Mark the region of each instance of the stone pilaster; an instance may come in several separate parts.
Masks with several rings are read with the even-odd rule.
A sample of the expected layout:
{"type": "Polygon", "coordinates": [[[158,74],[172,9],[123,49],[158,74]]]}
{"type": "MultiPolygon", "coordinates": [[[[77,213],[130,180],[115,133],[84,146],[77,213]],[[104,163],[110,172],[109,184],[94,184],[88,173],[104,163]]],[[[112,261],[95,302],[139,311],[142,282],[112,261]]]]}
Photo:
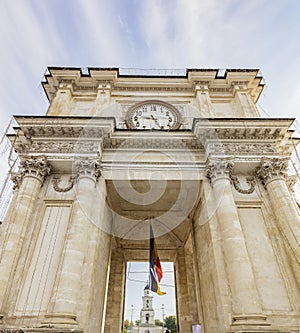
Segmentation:
{"type": "Polygon", "coordinates": [[[73,205],[71,223],[68,233],[59,280],[57,285],[53,292],[46,317],[46,323],[53,325],[77,325],[77,316],[76,312],[81,284],[81,279],[84,259],[87,254],[88,244],[88,236],[89,226],[93,221],[94,198],[96,197],[95,186],[97,180],[100,175],[100,171],[98,162],[94,160],[83,159],[74,161],[74,168],[78,178],[76,186],[76,198],[73,205]]]}
{"type": "Polygon", "coordinates": [[[13,277],[15,269],[18,264],[19,259],[22,249],[23,242],[26,237],[30,237],[28,234],[29,226],[32,221],[32,217],[35,209],[35,204],[39,195],[40,189],[46,177],[50,172],[50,167],[46,158],[42,156],[43,157],[24,157],[21,159],[19,172],[12,175],[12,178],[14,182],[15,196],[11,205],[11,207],[4,221],[4,225],[7,225],[6,233],[4,243],[2,246],[2,251],[0,261],[0,313],[5,313],[6,304],[5,303],[7,288],[9,287],[9,281],[13,281],[13,277]]]}
{"type": "Polygon", "coordinates": [[[231,159],[215,158],[217,159],[210,159],[207,165],[207,176],[211,181],[212,186],[216,203],[216,207],[220,230],[221,233],[225,264],[230,285],[232,297],[232,307],[233,311],[232,318],[232,326],[236,326],[242,329],[244,326],[251,327],[255,327],[263,325],[267,325],[266,320],[266,316],[263,315],[256,286],[255,279],[252,270],[250,260],[248,255],[243,233],[239,219],[231,188],[230,175],[233,167],[233,163],[231,159]]]}
{"type": "Polygon", "coordinates": [[[294,254],[299,266],[300,264],[300,219],[299,210],[288,187],[286,182],[287,176],[286,172],[288,164],[288,159],[272,158],[265,158],[262,159],[260,166],[257,170],[257,175],[262,181],[269,195],[271,204],[277,221],[278,228],[283,234],[288,243],[291,250],[294,254]]]}
{"type": "Polygon", "coordinates": [[[259,117],[259,113],[255,105],[251,99],[249,90],[246,84],[242,85],[234,85],[233,90],[236,102],[236,105],[240,107],[240,110],[238,110],[238,116],[243,117],[250,117],[248,118],[255,117],[259,117]]]}
{"type": "Polygon", "coordinates": [[[52,100],[47,113],[48,116],[67,115],[69,115],[71,110],[70,111],[72,99],[73,88],[71,82],[70,84],[60,83],[59,87],[53,100],[52,100]]]}
{"type": "Polygon", "coordinates": [[[124,303],[123,300],[125,292],[125,278],[126,274],[125,271],[126,267],[122,252],[120,249],[114,249],[111,256],[110,271],[109,286],[107,299],[107,303],[105,323],[105,328],[104,332],[107,333],[122,332],[123,311],[123,307],[124,303]]]}
{"type": "Polygon", "coordinates": [[[192,318],[190,306],[190,301],[189,294],[187,273],[185,257],[185,253],[183,248],[179,248],[177,251],[176,261],[174,266],[175,270],[176,278],[176,290],[178,314],[178,320],[179,328],[180,332],[187,332],[185,333],[191,332],[192,318]]]}
{"type": "Polygon", "coordinates": [[[103,108],[105,108],[108,104],[109,106],[110,100],[111,88],[111,84],[104,82],[101,83],[100,82],[97,91],[97,97],[96,97],[94,109],[95,109],[93,113],[94,114],[100,115],[103,108]]]}
{"type": "Polygon", "coordinates": [[[212,105],[209,94],[209,89],[208,85],[198,84],[196,84],[195,87],[196,101],[197,99],[199,110],[200,108],[201,116],[204,117],[211,117],[212,115],[212,105]]]}

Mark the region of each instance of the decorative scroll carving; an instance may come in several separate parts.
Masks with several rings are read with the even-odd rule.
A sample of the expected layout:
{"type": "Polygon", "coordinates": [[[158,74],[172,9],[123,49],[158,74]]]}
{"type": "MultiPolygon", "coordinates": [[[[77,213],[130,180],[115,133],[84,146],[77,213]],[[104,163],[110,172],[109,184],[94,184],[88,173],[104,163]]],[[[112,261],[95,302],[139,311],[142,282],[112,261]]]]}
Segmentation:
{"type": "Polygon", "coordinates": [[[77,177],[82,176],[88,176],[96,180],[96,182],[101,175],[101,167],[100,162],[101,161],[97,160],[79,159],[74,161],[74,167],[76,171],[77,177]]]}
{"type": "Polygon", "coordinates": [[[246,181],[248,185],[250,185],[251,186],[247,189],[242,189],[240,185],[240,183],[237,176],[230,174],[230,179],[231,179],[235,189],[240,193],[245,194],[250,194],[254,192],[255,186],[255,178],[252,176],[246,177],[246,181]]]}
{"type": "Polygon", "coordinates": [[[294,192],[294,186],[295,186],[297,182],[297,178],[298,180],[296,173],[295,175],[291,175],[286,178],[286,182],[288,187],[291,192],[294,192]]]}
{"type": "Polygon", "coordinates": [[[263,185],[266,186],[268,182],[269,182],[275,179],[286,179],[287,174],[288,160],[287,158],[271,158],[263,157],[260,166],[258,167],[256,171],[257,175],[262,181],[263,185]]]}
{"type": "Polygon", "coordinates": [[[210,179],[211,183],[212,182],[217,179],[222,178],[226,178],[230,179],[230,175],[234,164],[232,158],[216,158],[212,159],[209,159],[206,168],[206,177],[210,179]]]}
{"type": "Polygon", "coordinates": [[[13,190],[18,190],[20,188],[22,181],[23,178],[21,174],[16,172],[12,173],[11,174],[11,179],[14,185],[13,186],[13,190]]]}
{"type": "Polygon", "coordinates": [[[52,183],[53,187],[56,192],[67,192],[72,189],[74,185],[77,178],[76,176],[70,176],[68,180],[68,185],[65,187],[64,188],[60,187],[61,180],[61,176],[54,176],[52,180],[52,183]]]}

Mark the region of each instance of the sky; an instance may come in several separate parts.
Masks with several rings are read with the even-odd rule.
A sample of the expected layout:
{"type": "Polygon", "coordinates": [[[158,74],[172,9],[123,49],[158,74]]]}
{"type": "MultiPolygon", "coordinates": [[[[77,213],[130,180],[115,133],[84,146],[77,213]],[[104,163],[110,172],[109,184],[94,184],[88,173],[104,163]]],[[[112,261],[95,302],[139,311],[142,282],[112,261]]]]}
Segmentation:
{"type": "MultiPolygon", "coordinates": [[[[262,117],[297,117],[299,122],[300,80],[300,0],[294,0],[139,0],[53,0],[49,1],[33,0],[0,0],[0,140],[13,115],[43,115],[47,112],[48,103],[40,83],[48,66],[105,67],[156,69],[213,68],[257,68],[261,70],[266,85],[258,103],[262,117]]],[[[3,152],[5,140],[0,146],[0,169],[3,176],[6,163],[3,152]]],[[[137,302],[141,302],[140,295],[137,302]]]]}

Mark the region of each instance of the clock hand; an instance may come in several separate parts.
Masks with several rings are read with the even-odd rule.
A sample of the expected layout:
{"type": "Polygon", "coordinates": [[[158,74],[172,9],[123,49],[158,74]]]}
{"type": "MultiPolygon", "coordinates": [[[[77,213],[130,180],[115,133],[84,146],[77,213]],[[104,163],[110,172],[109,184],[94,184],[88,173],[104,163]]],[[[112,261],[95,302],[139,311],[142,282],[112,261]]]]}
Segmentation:
{"type": "Polygon", "coordinates": [[[156,117],[155,119],[153,115],[151,115],[151,117],[159,128],[161,127],[161,126],[158,121],[156,117]]]}

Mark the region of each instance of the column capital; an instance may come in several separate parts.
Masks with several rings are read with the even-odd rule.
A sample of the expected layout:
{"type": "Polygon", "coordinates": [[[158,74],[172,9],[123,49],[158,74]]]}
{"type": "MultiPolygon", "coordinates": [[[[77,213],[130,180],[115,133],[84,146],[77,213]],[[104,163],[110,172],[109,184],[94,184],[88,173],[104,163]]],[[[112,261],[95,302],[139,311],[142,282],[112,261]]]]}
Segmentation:
{"type": "Polygon", "coordinates": [[[25,177],[31,177],[35,178],[41,182],[42,185],[46,177],[50,174],[51,168],[47,159],[45,156],[40,156],[34,157],[30,156],[26,156],[26,157],[21,158],[19,170],[17,173],[12,173],[11,178],[12,182],[13,180],[14,185],[13,189],[15,190],[19,188],[21,186],[22,182],[25,177]]]}
{"type": "Polygon", "coordinates": [[[95,181],[97,181],[101,175],[101,165],[99,159],[78,159],[74,161],[74,166],[77,177],[87,177],[91,178],[95,181]]]}
{"type": "Polygon", "coordinates": [[[264,186],[265,186],[270,182],[277,179],[286,179],[287,173],[288,161],[290,160],[287,158],[273,158],[263,157],[259,166],[256,171],[257,176],[260,178],[264,186]]]}
{"type": "Polygon", "coordinates": [[[232,169],[234,165],[233,158],[208,158],[206,166],[206,176],[211,182],[212,184],[215,180],[220,179],[225,179],[223,178],[230,180],[230,176],[232,172],[232,169]]]}

